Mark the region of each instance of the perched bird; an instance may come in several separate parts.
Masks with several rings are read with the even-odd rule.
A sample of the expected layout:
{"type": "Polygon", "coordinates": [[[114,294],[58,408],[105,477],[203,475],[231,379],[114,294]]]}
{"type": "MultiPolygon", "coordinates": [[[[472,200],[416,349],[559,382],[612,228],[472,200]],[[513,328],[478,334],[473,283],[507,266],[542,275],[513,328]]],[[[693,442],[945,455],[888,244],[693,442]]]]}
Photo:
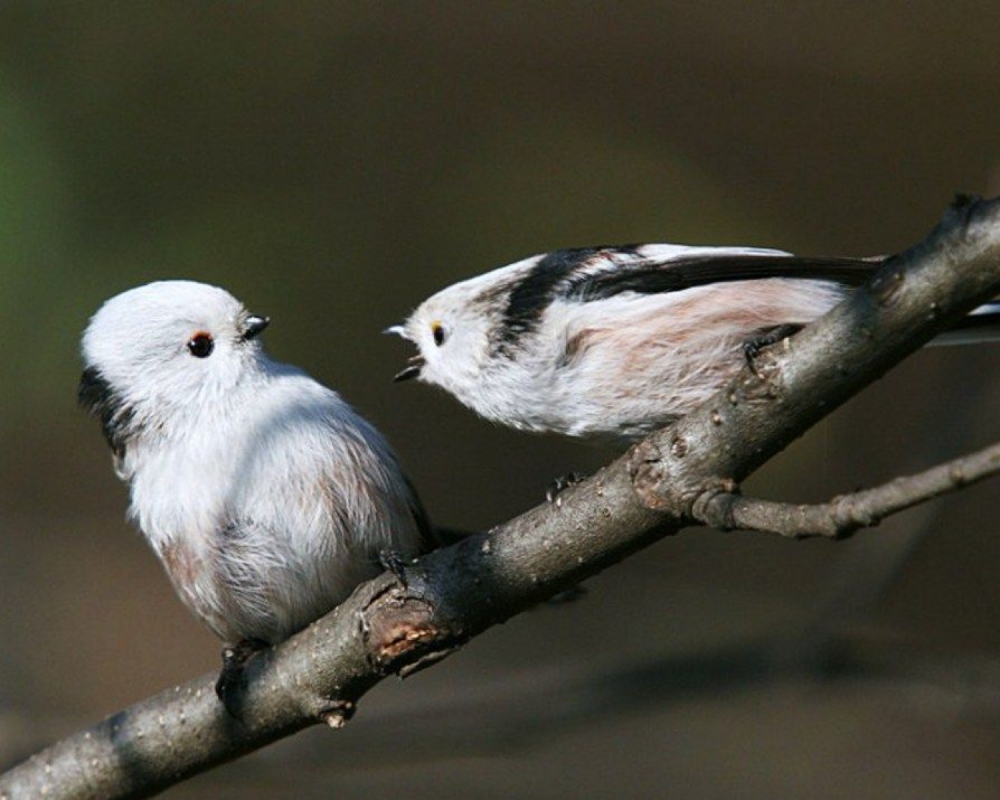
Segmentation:
{"type": "Polygon", "coordinates": [[[130,486],[130,516],[155,551],[182,601],[226,643],[217,691],[227,706],[246,659],[257,649],[284,640],[344,600],[357,584],[377,574],[382,551],[409,558],[433,546],[433,534],[419,500],[384,438],[335,393],[296,368],[272,361],[258,339],[270,320],[251,314],[224,289],[189,281],[163,281],[131,289],[107,301],[92,318],[81,340],[85,368],[79,386],[79,402],[99,419],[112,450],[116,474],[130,486]]]}
{"type": "MultiPolygon", "coordinates": [[[[487,419],[523,430],[628,443],[636,440],[682,416],[724,386],[759,348],[783,339],[826,312],[853,288],[866,281],[885,258],[807,258],[772,249],[649,244],[568,249],[537,255],[450,286],[425,300],[404,323],[386,329],[416,344],[418,352],[394,380],[418,379],[439,386],[487,419]]],[[[971,326],[996,326],[999,307],[986,306],[966,319],[971,326]]]]}

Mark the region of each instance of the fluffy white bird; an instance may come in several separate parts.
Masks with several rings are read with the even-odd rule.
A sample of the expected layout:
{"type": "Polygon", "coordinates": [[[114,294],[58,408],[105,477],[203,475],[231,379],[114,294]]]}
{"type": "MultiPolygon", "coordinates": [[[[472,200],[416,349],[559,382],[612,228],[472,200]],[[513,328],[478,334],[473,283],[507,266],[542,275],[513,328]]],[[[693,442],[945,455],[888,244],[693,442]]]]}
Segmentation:
{"type": "Polygon", "coordinates": [[[239,679],[242,664],[256,648],[281,641],[342,602],[357,584],[377,574],[382,551],[410,557],[432,547],[432,532],[418,498],[384,438],[335,393],[296,368],[269,359],[258,338],[270,320],[251,314],[224,289],[187,281],[163,281],[135,288],[108,300],[92,318],[82,338],[84,370],[79,389],[80,403],[99,418],[113,453],[116,474],[130,486],[130,515],[159,557],[182,601],[228,645],[223,652],[224,667],[217,687],[223,700],[239,679]]]}
{"type": "MultiPolygon", "coordinates": [[[[884,258],[802,258],[779,250],[736,247],[703,247],[651,244],[570,249],[537,255],[453,285],[425,300],[404,323],[387,329],[414,343],[419,352],[395,380],[416,378],[442,388],[487,419],[523,430],[629,443],[689,412],[731,380],[756,349],[784,338],[829,310],[852,288],[866,281],[884,258]]],[[[969,325],[996,325],[997,307],[982,307],[985,313],[968,317],[969,325]]]]}

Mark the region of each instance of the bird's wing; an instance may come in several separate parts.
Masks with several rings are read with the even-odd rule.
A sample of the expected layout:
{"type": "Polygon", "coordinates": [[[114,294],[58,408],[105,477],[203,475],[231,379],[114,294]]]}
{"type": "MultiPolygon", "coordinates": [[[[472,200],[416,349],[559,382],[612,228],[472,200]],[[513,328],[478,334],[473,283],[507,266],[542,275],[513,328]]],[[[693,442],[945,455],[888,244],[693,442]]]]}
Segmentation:
{"type": "Polygon", "coordinates": [[[760,251],[719,248],[692,248],[686,252],[670,251],[666,258],[646,254],[655,251],[656,246],[637,248],[640,258],[592,260],[586,271],[570,278],[565,286],[564,297],[583,302],[604,299],[625,292],[648,294],[672,292],[715,283],[774,278],[801,278],[830,281],[849,286],[860,286],[886,258],[804,257],[773,251],[760,251]]]}

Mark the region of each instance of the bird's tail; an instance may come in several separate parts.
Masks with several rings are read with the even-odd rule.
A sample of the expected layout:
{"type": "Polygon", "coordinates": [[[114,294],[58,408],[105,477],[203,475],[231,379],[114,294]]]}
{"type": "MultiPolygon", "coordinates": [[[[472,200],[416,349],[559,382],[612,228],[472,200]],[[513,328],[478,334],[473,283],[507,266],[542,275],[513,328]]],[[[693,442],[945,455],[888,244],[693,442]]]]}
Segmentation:
{"type": "Polygon", "coordinates": [[[1000,342],[1000,300],[996,300],[978,307],[960,321],[952,328],[934,338],[929,344],[933,345],[955,345],[974,344],[986,342],[1000,342]]]}

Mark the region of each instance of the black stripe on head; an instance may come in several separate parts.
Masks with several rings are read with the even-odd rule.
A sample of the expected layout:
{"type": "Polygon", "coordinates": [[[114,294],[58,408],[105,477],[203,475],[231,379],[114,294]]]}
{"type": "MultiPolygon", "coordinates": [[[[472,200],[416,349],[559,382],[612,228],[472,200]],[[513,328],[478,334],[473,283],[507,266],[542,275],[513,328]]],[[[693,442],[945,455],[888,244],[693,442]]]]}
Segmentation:
{"type": "Polygon", "coordinates": [[[633,255],[637,253],[638,245],[622,245],[564,249],[551,252],[541,257],[525,276],[517,281],[510,292],[498,332],[496,347],[498,353],[511,355],[519,339],[536,328],[544,312],[555,299],[566,294],[564,288],[574,272],[597,256],[610,255],[633,255]]]}
{"type": "Polygon", "coordinates": [[[119,393],[115,392],[109,383],[95,367],[88,367],[83,371],[78,388],[78,402],[90,415],[99,418],[104,435],[115,456],[121,459],[125,454],[126,444],[132,433],[133,411],[125,402],[119,393]]]}

